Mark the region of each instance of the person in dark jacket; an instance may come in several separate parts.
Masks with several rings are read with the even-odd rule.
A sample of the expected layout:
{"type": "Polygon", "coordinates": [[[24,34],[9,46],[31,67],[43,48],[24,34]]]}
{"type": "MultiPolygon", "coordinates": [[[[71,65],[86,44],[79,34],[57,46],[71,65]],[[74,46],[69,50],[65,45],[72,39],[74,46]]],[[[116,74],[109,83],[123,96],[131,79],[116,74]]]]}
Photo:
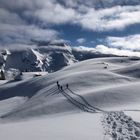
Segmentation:
{"type": "Polygon", "coordinates": [[[67,90],[69,87],[69,85],[67,83],[66,86],[67,90]]]}
{"type": "Polygon", "coordinates": [[[57,80],[57,85],[58,89],[60,89],[60,85],[58,81],[57,80]]]}
{"type": "Polygon", "coordinates": [[[63,86],[60,86],[60,89],[63,90],[63,86]]]}
{"type": "Polygon", "coordinates": [[[58,80],[57,82],[57,86],[59,84],[58,80]]]}

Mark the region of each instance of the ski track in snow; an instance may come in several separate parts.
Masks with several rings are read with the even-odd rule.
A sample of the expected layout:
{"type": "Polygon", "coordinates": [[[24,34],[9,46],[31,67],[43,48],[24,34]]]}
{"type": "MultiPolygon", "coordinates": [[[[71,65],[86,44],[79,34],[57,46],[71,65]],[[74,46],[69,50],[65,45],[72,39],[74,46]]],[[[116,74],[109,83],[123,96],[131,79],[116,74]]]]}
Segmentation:
{"type": "Polygon", "coordinates": [[[82,103],[79,101],[78,101],[72,97],[64,91],[61,91],[61,92],[68,100],[68,101],[80,109],[87,112],[94,113],[96,112],[94,108],[89,107],[87,104],[83,103],[82,103]]]}
{"type": "Polygon", "coordinates": [[[114,140],[140,140],[140,123],[136,122],[130,117],[126,115],[125,115],[123,111],[110,112],[106,112],[98,108],[94,107],[87,102],[81,95],[77,94],[68,88],[68,89],[61,91],[60,89],[60,93],[61,93],[66,97],[68,101],[83,111],[90,113],[94,113],[98,111],[102,111],[100,113],[104,112],[103,114],[102,124],[105,131],[105,135],[104,140],[107,134],[108,135],[114,140]],[[75,95],[75,98],[72,96],[75,95]],[[78,101],[77,99],[78,97],[78,101]]]}
{"type": "MultiPolygon", "coordinates": [[[[122,111],[106,112],[100,109],[96,108],[92,106],[80,95],[75,93],[71,90],[70,89],[66,89],[67,91],[60,91],[68,100],[68,101],[76,106],[82,110],[89,113],[95,113],[97,111],[103,111],[100,113],[104,112],[103,115],[103,117],[102,124],[105,131],[105,136],[108,135],[114,140],[140,140],[140,123],[136,122],[130,117],[124,114],[124,112],[122,111]],[[72,97],[72,95],[69,95],[71,94],[66,92],[70,91],[71,93],[72,94],[76,96],[77,97],[76,98],[72,97]],[[77,101],[77,99],[78,96],[80,100],[77,101]],[[84,103],[81,103],[82,102],[84,103]]],[[[105,137],[104,138],[105,140],[105,137]]]]}

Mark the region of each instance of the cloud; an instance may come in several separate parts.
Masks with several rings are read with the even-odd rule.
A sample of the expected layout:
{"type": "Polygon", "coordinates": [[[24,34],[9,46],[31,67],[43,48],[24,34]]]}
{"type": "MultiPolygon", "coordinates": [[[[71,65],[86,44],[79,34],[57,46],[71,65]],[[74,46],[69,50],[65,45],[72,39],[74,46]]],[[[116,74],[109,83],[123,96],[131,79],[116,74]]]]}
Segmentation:
{"type": "Polygon", "coordinates": [[[136,6],[116,6],[108,8],[100,9],[96,9],[93,7],[89,7],[85,5],[80,5],[80,6],[76,8],[66,7],[58,3],[50,3],[49,5],[45,5],[44,7],[37,9],[34,11],[31,10],[31,11],[26,12],[25,16],[31,16],[38,20],[47,24],[55,24],[59,25],[64,24],[71,24],[75,25],[76,24],[81,26],[82,28],[95,31],[100,31],[117,30],[121,30],[128,26],[135,24],[140,24],[140,5],[136,6]]]}
{"type": "Polygon", "coordinates": [[[7,9],[1,8],[0,9],[0,40],[0,44],[19,43],[21,43],[28,44],[30,41],[30,39],[36,39],[47,40],[56,39],[59,33],[58,32],[54,30],[49,28],[43,29],[40,27],[36,25],[32,24],[27,24],[25,20],[21,18],[18,14],[13,12],[9,12],[7,9]]]}
{"type": "Polygon", "coordinates": [[[136,35],[131,35],[123,37],[115,37],[111,36],[107,37],[105,41],[107,45],[97,45],[95,49],[100,52],[103,53],[108,54],[112,54],[120,56],[136,56],[140,57],[140,34],[134,34],[136,35]]]}
{"type": "Polygon", "coordinates": [[[118,5],[139,5],[140,3],[140,1],[138,0],[132,0],[134,1],[130,0],[125,1],[127,0],[67,0],[69,1],[63,0],[58,0],[60,1],[64,3],[65,3],[66,6],[71,7],[76,7],[76,8],[82,5],[84,5],[88,7],[92,7],[92,8],[94,7],[95,9],[106,8],[112,7],[118,5]]]}
{"type": "Polygon", "coordinates": [[[110,46],[118,48],[126,49],[133,50],[137,50],[138,51],[139,50],[140,52],[140,34],[135,34],[137,35],[132,35],[124,37],[107,37],[107,41],[110,46]]]}
{"type": "Polygon", "coordinates": [[[86,42],[86,39],[84,38],[79,38],[75,41],[77,41],[77,43],[82,44],[86,42]]]}
{"type": "Polygon", "coordinates": [[[115,48],[110,48],[106,46],[102,45],[97,45],[95,49],[100,52],[104,54],[111,54],[121,56],[135,56],[140,57],[140,52],[134,52],[130,50],[126,50],[115,48]]]}
{"type": "Polygon", "coordinates": [[[133,51],[131,50],[127,50],[115,48],[111,48],[102,44],[98,45],[94,48],[87,47],[83,46],[74,47],[73,49],[79,52],[84,52],[97,53],[106,54],[110,54],[118,56],[133,56],[140,57],[140,52],[133,51]]]}
{"type": "Polygon", "coordinates": [[[7,49],[10,51],[14,50],[15,52],[15,50],[18,51],[24,50],[30,48],[35,48],[36,50],[37,46],[35,45],[33,45],[29,44],[31,45],[25,44],[19,44],[18,43],[14,44],[2,45],[0,45],[0,50],[2,50],[4,49],[2,48],[7,49]]]}
{"type": "Polygon", "coordinates": [[[76,46],[78,47],[73,47],[73,49],[79,51],[79,52],[82,51],[92,52],[96,52],[96,50],[97,49],[88,47],[82,46],[76,46]]]}
{"type": "Polygon", "coordinates": [[[44,22],[54,24],[62,24],[72,22],[73,19],[74,21],[76,14],[74,10],[70,8],[66,9],[66,8],[59,4],[54,4],[56,5],[52,5],[51,9],[50,7],[43,8],[45,9],[40,9],[36,10],[33,14],[36,18],[44,22]]]}
{"type": "Polygon", "coordinates": [[[1,8],[0,9],[0,23],[8,24],[12,24],[17,25],[24,24],[25,23],[18,15],[14,13],[10,13],[8,10],[1,8]]]}
{"type": "Polygon", "coordinates": [[[17,42],[26,43],[26,45],[29,41],[30,43],[30,39],[35,39],[46,40],[50,40],[56,38],[57,38],[57,34],[59,34],[55,31],[50,29],[42,29],[33,25],[17,25],[19,26],[15,25],[5,24],[0,23],[0,29],[1,35],[0,33],[0,38],[3,42],[4,43],[12,43],[17,42]]]}
{"type": "Polygon", "coordinates": [[[77,19],[76,23],[81,25],[84,29],[85,28],[96,31],[101,31],[114,30],[112,29],[119,30],[124,29],[126,27],[133,24],[140,24],[140,5],[136,6],[117,6],[109,8],[102,9],[96,10],[93,8],[89,8],[89,9],[86,14],[81,14],[77,19]]]}
{"type": "MultiPolygon", "coordinates": [[[[70,24],[74,26],[77,25],[83,28],[83,29],[100,32],[100,31],[121,30],[128,26],[135,24],[140,24],[140,5],[135,4],[140,4],[139,0],[135,0],[132,2],[131,0],[127,0],[127,4],[123,7],[124,0],[117,0],[119,1],[114,0],[108,1],[110,0],[99,0],[101,1],[95,0],[96,1],[90,0],[71,0],[67,1],[63,0],[0,0],[0,43],[28,43],[31,39],[50,40],[61,39],[59,35],[61,34],[52,28],[56,25],[57,27],[63,25],[70,24]],[[132,4],[134,6],[128,6],[132,4]]],[[[83,38],[78,41],[80,43],[84,43],[83,38]]]]}
{"type": "MultiPolygon", "coordinates": [[[[29,0],[0,0],[1,6],[2,7],[6,9],[13,11],[11,12],[16,12],[26,18],[31,18],[35,21],[40,21],[47,24],[57,24],[57,25],[69,23],[70,24],[77,24],[86,29],[94,30],[97,31],[101,31],[115,29],[119,30],[124,28],[127,26],[134,24],[140,23],[140,5],[129,6],[117,6],[115,5],[120,5],[124,3],[123,1],[116,2],[115,0],[110,1],[106,0],[96,1],[89,0],[85,1],[81,0],[71,0],[67,1],[61,0],[29,0]],[[101,7],[100,9],[96,9],[96,7],[101,7]]],[[[127,5],[127,3],[133,4],[138,3],[140,4],[138,0],[134,0],[136,1],[132,2],[129,0],[125,4],[127,5]]]]}
{"type": "Polygon", "coordinates": [[[37,20],[39,21],[51,24],[62,24],[67,23],[74,19],[75,15],[75,10],[69,7],[70,8],[67,8],[60,4],[59,3],[57,0],[23,0],[10,0],[12,1],[6,0],[0,0],[1,2],[1,6],[4,8],[9,10],[13,12],[17,12],[17,14],[23,15],[21,16],[28,19],[29,18],[35,19],[33,20],[37,21],[37,20]]]}
{"type": "Polygon", "coordinates": [[[67,8],[67,9],[62,5],[61,5],[55,0],[27,0],[0,0],[0,33],[1,31],[0,38],[0,44],[17,43],[24,43],[28,44],[30,41],[30,39],[45,40],[56,40],[61,39],[58,32],[50,27],[50,25],[54,24],[58,24],[71,23],[71,21],[75,16],[75,11],[71,8],[67,8]],[[45,28],[41,25],[45,24],[45,28]]]}

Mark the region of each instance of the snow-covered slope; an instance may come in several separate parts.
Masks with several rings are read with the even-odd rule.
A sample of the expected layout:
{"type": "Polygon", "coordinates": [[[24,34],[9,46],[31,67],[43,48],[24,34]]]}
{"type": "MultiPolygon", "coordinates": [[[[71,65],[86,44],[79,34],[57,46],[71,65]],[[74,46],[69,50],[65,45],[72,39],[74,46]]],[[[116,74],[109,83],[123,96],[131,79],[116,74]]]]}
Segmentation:
{"type": "Polygon", "coordinates": [[[92,59],[76,63],[66,67],[56,72],[48,74],[43,76],[27,79],[23,81],[12,82],[6,83],[0,86],[0,113],[1,117],[0,121],[14,121],[21,120],[24,122],[20,123],[7,124],[0,126],[1,134],[2,138],[6,138],[8,140],[12,137],[14,139],[18,139],[20,135],[16,134],[17,130],[25,139],[36,139],[40,137],[42,140],[49,139],[69,139],[95,139],[99,140],[112,138],[114,140],[118,138],[126,139],[130,140],[131,138],[140,139],[140,125],[130,117],[126,116],[123,112],[127,111],[127,115],[129,111],[138,112],[140,105],[140,80],[138,76],[139,71],[138,67],[139,67],[140,60],[127,57],[111,57],[109,58],[100,58],[92,59]],[[58,89],[56,81],[59,81],[59,84],[63,86],[63,90],[58,89]],[[19,126],[21,126],[27,130],[24,134],[20,131],[19,126]],[[11,137],[7,138],[6,131],[9,131],[11,137]],[[39,135],[32,135],[31,130],[32,130],[39,135]],[[22,120],[29,118],[31,119],[26,122],[22,120]],[[66,83],[70,84],[68,88],[66,88],[66,83]],[[34,117],[40,120],[31,120],[34,117]],[[131,69],[131,75],[128,73],[131,69]],[[58,130],[60,127],[63,131],[58,130]]]}
{"type": "Polygon", "coordinates": [[[126,75],[138,78],[140,78],[140,62],[138,62],[132,65],[127,65],[129,66],[122,68],[124,69],[119,69],[115,70],[117,73],[126,75]]]}
{"type": "Polygon", "coordinates": [[[113,58],[107,58],[93,59],[77,63],[67,67],[57,72],[40,77],[35,78],[14,84],[15,83],[9,83],[1,86],[0,91],[0,100],[2,100],[19,96],[22,97],[27,97],[30,99],[26,103],[12,111],[11,113],[6,114],[6,117],[17,116],[18,118],[23,117],[29,117],[41,115],[46,114],[52,114],[79,110],[90,112],[96,112],[108,109],[118,106],[122,109],[121,106],[122,104],[125,109],[125,105],[129,105],[131,103],[137,104],[139,101],[139,88],[140,82],[134,83],[134,82],[139,80],[129,76],[117,73],[119,72],[114,72],[116,68],[123,69],[129,65],[133,65],[138,62],[130,60],[132,59],[121,57],[123,58],[113,58]],[[56,85],[56,81],[60,81],[60,84],[64,86],[64,92],[58,90],[56,85]],[[65,88],[67,82],[69,85],[69,89],[65,88]],[[122,65],[121,61],[124,61],[125,65],[122,65]],[[133,91],[133,87],[135,87],[135,91],[133,91]],[[85,100],[82,98],[84,96],[85,100]]]}

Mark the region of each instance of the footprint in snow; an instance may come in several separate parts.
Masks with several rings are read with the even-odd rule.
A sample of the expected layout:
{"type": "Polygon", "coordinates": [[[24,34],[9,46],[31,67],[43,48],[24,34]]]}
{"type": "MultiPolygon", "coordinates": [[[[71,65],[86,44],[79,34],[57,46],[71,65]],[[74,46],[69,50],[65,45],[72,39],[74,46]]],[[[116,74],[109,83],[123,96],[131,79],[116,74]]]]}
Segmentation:
{"type": "Polygon", "coordinates": [[[105,113],[102,119],[103,119],[102,122],[103,127],[105,131],[105,134],[107,134],[111,136],[113,140],[140,140],[140,123],[133,121],[134,120],[130,117],[124,114],[124,112],[120,111],[122,112],[111,112],[105,113]]]}

